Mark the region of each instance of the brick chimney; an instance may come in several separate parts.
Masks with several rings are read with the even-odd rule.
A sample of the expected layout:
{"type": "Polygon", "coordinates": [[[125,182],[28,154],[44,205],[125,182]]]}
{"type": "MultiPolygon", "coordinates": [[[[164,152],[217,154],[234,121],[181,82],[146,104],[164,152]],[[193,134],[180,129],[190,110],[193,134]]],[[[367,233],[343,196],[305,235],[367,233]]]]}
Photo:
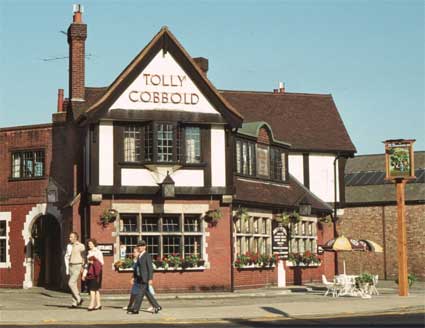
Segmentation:
{"type": "Polygon", "coordinates": [[[195,57],[197,58],[193,58],[193,59],[199,68],[201,69],[205,76],[207,76],[207,74],[209,66],[209,62],[207,58],[201,57],[195,57]]]}
{"type": "Polygon", "coordinates": [[[83,5],[74,5],[73,8],[74,15],[73,16],[73,21],[68,29],[69,59],[69,98],[71,102],[78,101],[84,101],[85,97],[85,41],[87,37],[87,25],[82,22],[83,5]]]}
{"type": "Polygon", "coordinates": [[[281,94],[285,93],[285,87],[283,82],[279,82],[279,87],[280,88],[276,89],[273,90],[275,94],[281,94]]]}

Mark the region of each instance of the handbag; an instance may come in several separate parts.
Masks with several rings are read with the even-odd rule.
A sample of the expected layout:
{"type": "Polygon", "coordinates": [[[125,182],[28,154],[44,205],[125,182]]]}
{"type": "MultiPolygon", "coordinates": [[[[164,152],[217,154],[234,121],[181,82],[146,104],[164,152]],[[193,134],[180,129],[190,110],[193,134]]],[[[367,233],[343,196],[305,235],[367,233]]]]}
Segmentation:
{"type": "Polygon", "coordinates": [[[152,285],[149,285],[148,288],[149,292],[153,295],[155,295],[155,291],[152,285]]]}

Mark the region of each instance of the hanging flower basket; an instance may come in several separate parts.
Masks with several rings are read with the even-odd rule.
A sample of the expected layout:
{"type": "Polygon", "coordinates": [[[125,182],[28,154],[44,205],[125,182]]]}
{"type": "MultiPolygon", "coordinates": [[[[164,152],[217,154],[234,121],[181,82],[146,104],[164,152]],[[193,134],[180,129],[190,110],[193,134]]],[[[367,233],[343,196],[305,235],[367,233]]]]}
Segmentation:
{"type": "Polygon", "coordinates": [[[275,218],[278,223],[282,223],[284,226],[288,227],[290,223],[294,224],[299,223],[301,219],[300,214],[294,211],[295,212],[289,213],[281,213],[276,215],[275,218]]]}
{"type": "Polygon", "coordinates": [[[218,208],[214,210],[208,210],[203,217],[205,221],[215,225],[222,219],[222,214],[219,208],[218,208]]]}
{"type": "Polygon", "coordinates": [[[248,209],[244,207],[241,207],[239,206],[235,214],[234,219],[239,219],[245,221],[249,219],[249,216],[248,209]]]}
{"type": "Polygon", "coordinates": [[[118,213],[116,210],[112,209],[105,209],[101,216],[100,215],[100,220],[101,224],[105,226],[115,221],[118,215],[118,213]]]}

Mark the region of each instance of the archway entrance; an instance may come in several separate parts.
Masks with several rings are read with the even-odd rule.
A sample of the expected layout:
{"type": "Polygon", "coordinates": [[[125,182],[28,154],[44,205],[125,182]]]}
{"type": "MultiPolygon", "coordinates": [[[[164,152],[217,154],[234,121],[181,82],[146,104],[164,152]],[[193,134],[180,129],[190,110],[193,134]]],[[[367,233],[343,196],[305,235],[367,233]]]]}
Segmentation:
{"type": "Polygon", "coordinates": [[[61,275],[61,264],[62,260],[61,241],[61,230],[58,221],[52,216],[47,214],[41,216],[33,223],[31,231],[32,245],[33,277],[33,286],[40,286],[57,289],[60,285],[61,275]]]}

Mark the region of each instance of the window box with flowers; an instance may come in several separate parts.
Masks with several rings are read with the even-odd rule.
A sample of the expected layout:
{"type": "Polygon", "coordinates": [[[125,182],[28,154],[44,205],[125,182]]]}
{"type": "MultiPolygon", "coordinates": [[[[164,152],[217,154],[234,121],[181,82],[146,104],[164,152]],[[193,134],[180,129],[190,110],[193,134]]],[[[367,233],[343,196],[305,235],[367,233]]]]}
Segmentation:
{"type": "Polygon", "coordinates": [[[120,272],[125,271],[133,271],[133,267],[134,263],[133,259],[129,258],[124,258],[126,259],[119,260],[114,263],[114,266],[115,270],[120,272]]]}
{"type": "Polygon", "coordinates": [[[244,254],[238,255],[234,263],[235,268],[239,269],[239,270],[243,269],[264,268],[272,268],[276,266],[277,260],[275,256],[264,254],[252,253],[248,252],[244,254]]]}
{"type": "Polygon", "coordinates": [[[298,253],[291,253],[289,254],[288,259],[286,263],[288,267],[317,267],[321,265],[321,261],[316,254],[313,253],[309,251],[307,251],[302,254],[298,253]]]}
{"type": "Polygon", "coordinates": [[[168,271],[201,270],[205,269],[205,261],[198,256],[194,254],[184,257],[179,256],[179,254],[173,254],[162,257],[162,259],[157,257],[153,259],[153,264],[154,270],[159,271],[168,271]]]}

